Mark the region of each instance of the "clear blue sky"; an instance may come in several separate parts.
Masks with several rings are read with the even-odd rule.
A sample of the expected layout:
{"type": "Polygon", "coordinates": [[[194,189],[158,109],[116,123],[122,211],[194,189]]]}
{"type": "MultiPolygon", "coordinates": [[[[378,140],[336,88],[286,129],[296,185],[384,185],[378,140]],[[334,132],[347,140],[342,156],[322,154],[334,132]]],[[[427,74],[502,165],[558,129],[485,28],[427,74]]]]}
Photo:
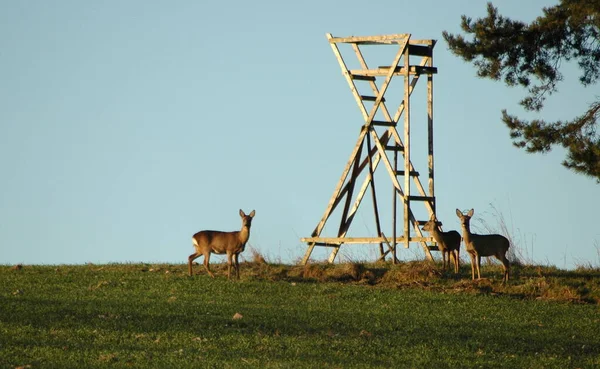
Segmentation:
{"type": "MultiPolygon", "coordinates": [[[[586,263],[600,264],[599,188],[594,180],[568,171],[560,165],[564,152],[558,149],[547,155],[529,155],[513,147],[499,116],[502,108],[528,117],[517,104],[525,92],[475,77],[475,68],[450,54],[440,34],[445,30],[458,33],[461,13],[475,17],[485,15],[485,2],[468,1],[437,2],[435,7],[412,1],[383,1],[374,6],[363,2],[283,1],[10,1],[0,1],[0,264],[55,264],[123,262],[185,262],[192,252],[191,235],[202,229],[237,230],[240,226],[239,209],[257,209],[249,244],[273,261],[296,262],[307,250],[300,237],[309,236],[322,215],[358,135],[363,121],[324,34],[330,32],[335,36],[411,33],[415,39],[439,39],[435,52],[435,121],[436,187],[438,214],[446,229],[461,229],[454,210],[475,208],[476,214],[494,226],[494,208],[504,216],[520,248],[534,262],[567,268],[586,263]]],[[[597,86],[585,89],[578,84],[576,69],[567,65],[566,79],[538,117],[550,120],[571,118],[582,112],[598,92],[597,86]]],[[[550,1],[496,1],[502,14],[526,21],[533,20],[550,1]]],[[[351,235],[374,236],[371,210],[364,206],[356,219],[351,235]]],[[[349,246],[342,249],[341,260],[373,260],[376,246],[349,246]]],[[[402,259],[419,257],[419,244],[399,251],[402,259]]],[[[380,193],[391,194],[391,188],[382,182],[380,193]]]]}

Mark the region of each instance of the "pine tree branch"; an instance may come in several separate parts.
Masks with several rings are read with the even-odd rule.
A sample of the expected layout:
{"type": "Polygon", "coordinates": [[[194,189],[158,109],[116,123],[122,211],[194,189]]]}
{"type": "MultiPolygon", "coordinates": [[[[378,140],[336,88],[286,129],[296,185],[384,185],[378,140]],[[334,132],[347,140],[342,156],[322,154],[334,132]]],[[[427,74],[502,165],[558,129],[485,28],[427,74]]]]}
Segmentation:
{"type": "MultiPolygon", "coordinates": [[[[600,0],[560,0],[559,5],[543,8],[543,15],[528,23],[513,20],[502,16],[490,1],[487,5],[487,17],[474,20],[464,14],[461,18],[461,29],[470,39],[444,31],[443,35],[451,52],[476,66],[478,77],[502,80],[507,86],[520,86],[528,89],[528,95],[519,102],[527,111],[541,111],[547,97],[558,91],[558,84],[563,78],[560,69],[563,62],[576,61],[581,71],[580,81],[585,87],[600,81],[600,0]]],[[[502,110],[502,121],[507,125],[514,145],[531,153],[546,153],[556,146],[562,146],[568,151],[562,165],[581,174],[595,177],[600,184],[600,138],[597,133],[600,104],[597,97],[584,114],[570,121],[547,122],[543,120],[525,121],[502,110]]]]}
{"type": "Polygon", "coordinates": [[[510,130],[510,135],[516,147],[523,148],[530,153],[544,153],[550,151],[553,146],[561,146],[567,150],[567,156],[562,165],[578,173],[593,177],[600,183],[600,136],[597,131],[598,123],[600,116],[600,99],[591,104],[588,110],[582,115],[569,122],[558,121],[549,123],[542,120],[534,120],[530,121],[522,120],[515,116],[508,114],[506,110],[502,110],[502,120],[510,130]]]}

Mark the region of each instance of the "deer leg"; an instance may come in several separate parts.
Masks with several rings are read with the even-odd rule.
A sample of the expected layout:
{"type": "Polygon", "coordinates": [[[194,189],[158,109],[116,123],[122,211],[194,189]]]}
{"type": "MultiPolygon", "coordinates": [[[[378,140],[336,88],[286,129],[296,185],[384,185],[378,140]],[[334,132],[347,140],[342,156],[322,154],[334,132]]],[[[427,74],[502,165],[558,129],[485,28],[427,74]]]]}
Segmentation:
{"type": "Polygon", "coordinates": [[[476,256],[472,254],[470,254],[471,262],[472,276],[472,280],[475,280],[475,272],[476,256]]]}
{"type": "Polygon", "coordinates": [[[228,252],[227,255],[228,271],[228,275],[227,273],[228,280],[230,279],[232,264],[232,260],[233,254],[228,252]]]}
{"type": "Polygon", "coordinates": [[[209,275],[213,278],[214,278],[214,274],[210,271],[209,265],[210,257],[211,253],[209,252],[208,252],[204,254],[204,263],[203,263],[206,270],[209,275]]]}
{"type": "Polygon", "coordinates": [[[447,250],[445,251],[446,255],[446,263],[445,270],[446,270],[450,269],[451,258],[451,254],[450,250],[447,250]]]}
{"type": "Polygon", "coordinates": [[[503,276],[503,282],[507,282],[509,279],[509,262],[505,255],[499,255],[495,257],[502,262],[503,266],[504,273],[503,276]]]}
{"type": "MultiPolygon", "coordinates": [[[[446,252],[445,250],[441,250],[443,260],[442,261],[442,269],[445,270],[446,268],[446,252]]],[[[438,246],[439,248],[439,245],[438,246]]]]}
{"type": "Polygon", "coordinates": [[[477,272],[477,276],[478,278],[476,279],[481,279],[480,275],[480,271],[481,257],[480,255],[477,255],[476,266],[477,272]]]}
{"type": "Polygon", "coordinates": [[[239,253],[235,253],[237,254],[234,254],[234,264],[236,273],[236,277],[239,281],[240,277],[239,264],[239,253]]]}
{"type": "Polygon", "coordinates": [[[193,275],[192,270],[192,262],[202,254],[196,253],[194,253],[188,257],[189,275],[191,276],[193,275]]]}
{"type": "Polygon", "coordinates": [[[450,253],[450,258],[454,267],[455,274],[458,273],[458,262],[457,257],[455,251],[456,250],[451,250],[450,253]]]}

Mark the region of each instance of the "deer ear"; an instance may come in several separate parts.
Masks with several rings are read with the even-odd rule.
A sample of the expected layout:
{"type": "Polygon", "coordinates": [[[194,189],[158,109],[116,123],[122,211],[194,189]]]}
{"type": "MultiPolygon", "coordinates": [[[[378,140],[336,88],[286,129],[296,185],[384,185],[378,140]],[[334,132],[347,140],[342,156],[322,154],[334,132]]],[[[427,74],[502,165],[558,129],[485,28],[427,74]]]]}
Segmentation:
{"type": "Polygon", "coordinates": [[[254,217],[255,215],[255,210],[253,210],[249,215],[250,217],[254,217]]]}
{"type": "Polygon", "coordinates": [[[466,214],[470,217],[472,217],[474,213],[474,209],[472,209],[466,214]]]}
{"type": "Polygon", "coordinates": [[[462,213],[459,209],[456,209],[456,215],[460,218],[461,218],[463,214],[462,213]]]}
{"type": "Polygon", "coordinates": [[[239,215],[242,217],[245,217],[245,212],[244,214],[243,210],[240,209],[239,211],[239,215]]]}

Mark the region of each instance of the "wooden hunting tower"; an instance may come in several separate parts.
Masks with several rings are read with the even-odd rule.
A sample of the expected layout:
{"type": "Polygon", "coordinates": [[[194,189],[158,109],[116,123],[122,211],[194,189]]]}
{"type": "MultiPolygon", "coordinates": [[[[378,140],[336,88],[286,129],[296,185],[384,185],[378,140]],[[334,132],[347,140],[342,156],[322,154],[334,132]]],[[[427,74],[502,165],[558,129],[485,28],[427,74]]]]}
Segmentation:
{"type": "Polygon", "coordinates": [[[327,38],[363,117],[364,121],[356,144],[344,169],[323,216],[310,237],[300,239],[309,245],[301,264],[307,263],[315,246],[333,247],[328,262],[333,262],[342,244],[379,244],[380,260],[391,252],[393,262],[397,262],[396,245],[403,242],[407,248],[412,241],[421,244],[428,259],[432,261],[431,250],[438,249],[427,244],[434,238],[424,236],[419,226],[425,223],[427,219],[416,220],[412,208],[415,203],[424,208],[429,216],[435,215],[433,135],[433,76],[438,71],[433,65],[433,50],[436,40],[412,40],[410,34],[403,34],[339,38],[327,33],[327,38]],[[420,177],[424,173],[416,171],[411,160],[411,95],[422,75],[426,76],[427,142],[427,187],[423,186],[420,177]],[[392,202],[391,231],[385,234],[382,229],[375,186],[375,171],[380,163],[384,164],[392,183],[392,202]],[[352,221],[369,187],[372,198],[377,237],[346,237],[352,221]],[[375,67],[368,65],[361,49],[367,45],[394,48],[396,52],[391,64],[375,67]],[[393,117],[388,110],[384,96],[394,78],[402,80],[403,93],[398,107],[393,117]],[[341,203],[343,207],[336,237],[325,237],[321,235],[326,223],[336,208],[341,203]],[[349,69],[341,54],[339,45],[345,48],[351,47],[358,59],[359,69],[349,69]],[[403,227],[397,232],[397,201],[403,205],[403,227]],[[357,181],[364,169],[368,171],[355,197],[354,191],[357,181]],[[403,136],[398,133],[397,126],[403,122],[403,136]],[[399,153],[403,160],[399,163],[398,159],[399,153]]]}

